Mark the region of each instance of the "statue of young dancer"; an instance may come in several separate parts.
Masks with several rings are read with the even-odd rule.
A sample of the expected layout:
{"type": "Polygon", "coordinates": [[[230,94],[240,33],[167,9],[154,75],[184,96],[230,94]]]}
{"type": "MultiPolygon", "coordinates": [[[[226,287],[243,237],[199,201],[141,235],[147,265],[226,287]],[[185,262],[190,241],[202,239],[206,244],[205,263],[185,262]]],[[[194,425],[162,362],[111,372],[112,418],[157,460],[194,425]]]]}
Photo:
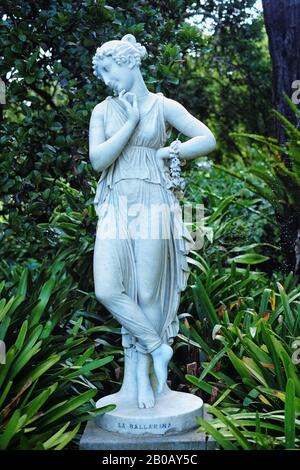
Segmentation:
{"type": "Polygon", "coordinates": [[[161,93],[152,93],[147,89],[140,68],[141,61],[146,55],[146,48],[137,43],[133,35],[128,34],[120,40],[108,41],[98,48],[93,60],[94,74],[114,90],[115,97],[108,96],[93,109],[90,124],[90,160],[95,171],[102,172],[95,197],[95,207],[99,218],[94,253],[94,280],[96,297],[122,326],[122,343],[125,354],[125,374],[119,397],[133,397],[139,408],[152,408],[160,394],[168,390],[167,384],[168,364],[172,356],[171,344],[178,331],[177,313],[181,292],[185,289],[189,271],[186,258],[193,240],[183,223],[178,201],[173,191],[179,183],[168,176],[167,160],[171,157],[187,160],[205,155],[214,150],[216,143],[213,134],[204,124],[194,117],[179,103],[166,97],[161,93]],[[169,148],[164,146],[172,127],[191,139],[183,143],[174,141],[169,148]],[[159,208],[159,217],[154,209],[159,208]]]}

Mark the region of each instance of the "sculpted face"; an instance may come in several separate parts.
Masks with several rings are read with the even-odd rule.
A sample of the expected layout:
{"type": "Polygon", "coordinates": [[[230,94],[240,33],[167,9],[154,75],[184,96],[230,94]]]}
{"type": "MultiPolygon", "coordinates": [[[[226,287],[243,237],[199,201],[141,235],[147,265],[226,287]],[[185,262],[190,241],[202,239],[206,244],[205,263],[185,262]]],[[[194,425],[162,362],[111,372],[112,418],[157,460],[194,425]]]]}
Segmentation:
{"type": "Polygon", "coordinates": [[[97,72],[107,86],[108,86],[119,93],[124,89],[129,92],[133,84],[133,72],[128,63],[123,63],[119,66],[110,55],[102,59],[98,61],[96,68],[97,68],[97,72]]]}

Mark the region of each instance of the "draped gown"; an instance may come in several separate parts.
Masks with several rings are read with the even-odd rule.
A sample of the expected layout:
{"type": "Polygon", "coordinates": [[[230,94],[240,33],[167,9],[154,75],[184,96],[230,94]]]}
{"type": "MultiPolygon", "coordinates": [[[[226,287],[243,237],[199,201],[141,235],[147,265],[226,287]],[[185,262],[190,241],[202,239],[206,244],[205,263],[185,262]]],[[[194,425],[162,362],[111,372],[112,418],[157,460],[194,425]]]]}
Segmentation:
{"type": "MultiPolygon", "coordinates": [[[[101,264],[96,271],[103,273],[103,291],[107,291],[105,306],[122,325],[122,345],[126,354],[130,356],[133,348],[146,354],[158,346],[149,329],[149,323],[145,324],[136,312],[128,298],[138,304],[138,276],[142,274],[136,271],[136,240],[139,236],[145,239],[154,237],[159,240],[159,255],[155,261],[159,264],[159,274],[155,282],[156,299],[160,306],[160,324],[151,324],[161,341],[171,345],[179,330],[179,323],[177,315],[181,292],[186,288],[189,271],[186,257],[193,246],[193,239],[183,222],[181,210],[178,200],[168,186],[168,170],[165,164],[166,172],[160,168],[156,159],[157,148],[164,147],[172,129],[164,119],[164,97],[162,93],[156,93],[150,109],[146,112],[140,114],[140,120],[127,144],[117,159],[103,171],[98,182],[94,203],[98,217],[97,232],[97,241],[100,252],[96,262],[101,264]],[[162,208],[158,216],[152,216],[151,206],[162,208]],[[109,295],[110,288],[116,294],[114,298],[109,295]],[[149,342],[140,340],[149,336],[149,342]],[[140,212],[135,211],[136,207],[140,207],[140,212]]],[[[107,97],[105,101],[104,128],[106,141],[126,123],[127,115],[118,97],[107,97]]]]}

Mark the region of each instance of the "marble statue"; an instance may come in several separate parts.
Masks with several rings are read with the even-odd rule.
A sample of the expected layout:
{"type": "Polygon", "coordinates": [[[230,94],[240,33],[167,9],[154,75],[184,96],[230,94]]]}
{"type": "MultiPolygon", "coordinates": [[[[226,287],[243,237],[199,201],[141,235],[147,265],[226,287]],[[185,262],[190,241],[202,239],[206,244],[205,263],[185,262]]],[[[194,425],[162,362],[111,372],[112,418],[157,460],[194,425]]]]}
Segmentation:
{"type": "Polygon", "coordinates": [[[161,397],[166,396],[171,392],[167,384],[168,365],[173,353],[171,345],[178,332],[179,326],[177,314],[181,293],[186,287],[189,272],[186,256],[193,246],[193,239],[183,222],[177,194],[185,188],[180,172],[180,162],[207,154],[215,149],[216,143],[213,133],[178,102],[159,93],[150,92],[147,88],[140,69],[142,59],[147,55],[146,49],[129,33],[120,40],[108,41],[98,48],[93,59],[94,74],[113,90],[113,94],[95,106],[91,116],[89,134],[89,157],[94,170],[101,173],[94,201],[98,219],[93,261],[95,292],[96,297],[120,324],[121,328],[125,362],[124,377],[121,389],[117,394],[111,395],[105,403],[130,403],[133,408],[148,410],[155,408],[161,397]],[[190,139],[183,143],[177,139],[169,146],[164,146],[170,135],[173,127],[190,139]]]}

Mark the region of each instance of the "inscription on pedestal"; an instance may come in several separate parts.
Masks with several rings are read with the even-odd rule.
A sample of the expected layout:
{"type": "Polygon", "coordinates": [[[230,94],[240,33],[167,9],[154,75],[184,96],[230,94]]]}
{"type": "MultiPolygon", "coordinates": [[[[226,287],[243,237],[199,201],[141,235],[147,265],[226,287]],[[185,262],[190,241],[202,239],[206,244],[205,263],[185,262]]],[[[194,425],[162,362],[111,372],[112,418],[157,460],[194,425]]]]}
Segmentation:
{"type": "Polygon", "coordinates": [[[162,429],[166,430],[170,428],[171,428],[171,423],[161,423],[141,424],[137,424],[121,422],[118,422],[118,428],[124,430],[128,429],[129,430],[141,430],[145,431],[150,430],[162,430],[162,429]]]}
{"type": "Polygon", "coordinates": [[[150,434],[158,436],[175,434],[191,430],[196,428],[198,424],[195,417],[203,415],[203,401],[197,396],[183,392],[176,392],[170,390],[158,397],[154,408],[150,410],[138,409],[135,403],[135,396],[128,397],[121,392],[102,398],[97,401],[97,408],[101,408],[110,404],[115,404],[116,408],[102,415],[97,416],[96,421],[99,427],[110,432],[139,436],[150,434]]]}

